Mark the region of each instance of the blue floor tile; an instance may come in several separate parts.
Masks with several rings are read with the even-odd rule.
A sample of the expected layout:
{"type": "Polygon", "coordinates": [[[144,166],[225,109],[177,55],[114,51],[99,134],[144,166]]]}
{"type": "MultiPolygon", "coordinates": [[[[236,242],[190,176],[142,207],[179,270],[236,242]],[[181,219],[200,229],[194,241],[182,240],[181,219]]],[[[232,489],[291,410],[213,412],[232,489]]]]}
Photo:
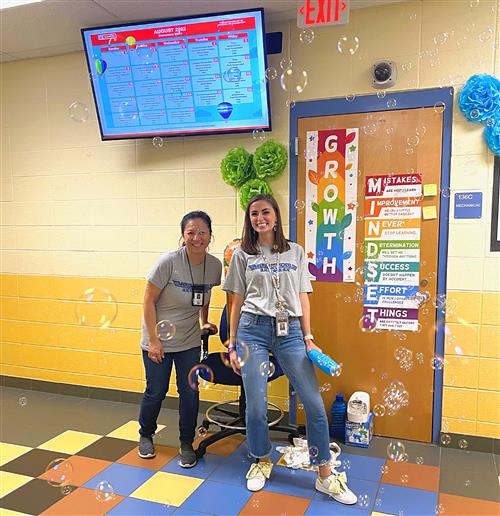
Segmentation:
{"type": "Polygon", "coordinates": [[[346,472],[348,479],[355,478],[379,482],[382,474],[382,468],[385,463],[385,459],[380,458],[368,457],[360,455],[356,455],[347,453],[342,453],[339,458],[343,464],[336,470],[346,472]]]}
{"type": "Polygon", "coordinates": [[[155,474],[155,470],[150,470],[128,465],[114,463],[87,482],[83,487],[91,489],[95,489],[99,483],[104,481],[109,483],[112,487],[115,494],[126,496],[130,494],[155,474]]]}
{"type": "Polygon", "coordinates": [[[310,499],[314,494],[314,484],[316,477],[316,472],[313,472],[301,470],[295,470],[281,466],[275,466],[272,471],[270,480],[266,484],[264,490],[284,494],[310,499]]]}
{"type": "MultiPolygon", "coordinates": [[[[350,507],[350,509],[354,507],[359,510],[369,512],[374,509],[375,500],[379,486],[377,482],[354,478],[348,478],[348,487],[355,493],[358,498],[358,501],[356,505],[350,507]]],[[[329,503],[331,500],[328,495],[316,491],[312,501],[324,502],[329,503]]],[[[336,507],[340,504],[336,503],[336,507]]]]}
{"type": "Polygon", "coordinates": [[[112,510],[106,513],[115,516],[136,516],[153,515],[151,516],[159,515],[172,514],[178,508],[174,506],[169,506],[145,500],[130,498],[126,498],[112,509],[112,510]]]}
{"type": "Polygon", "coordinates": [[[330,514],[336,514],[348,516],[358,516],[369,515],[372,513],[368,510],[362,510],[355,505],[347,506],[330,499],[330,500],[325,502],[313,500],[307,510],[305,514],[310,515],[324,516],[330,514]]]}
{"type": "Polygon", "coordinates": [[[237,486],[231,486],[230,488],[225,484],[206,480],[182,505],[183,509],[219,515],[233,515],[239,512],[251,497],[252,493],[245,488],[237,486]]]}
{"type": "Polygon", "coordinates": [[[246,474],[252,461],[243,457],[234,456],[234,454],[229,457],[224,457],[224,461],[214,469],[214,471],[209,475],[209,479],[216,482],[231,484],[246,488],[246,474]]]}
{"type": "Polygon", "coordinates": [[[178,462],[179,458],[178,456],[173,459],[161,469],[161,471],[178,474],[189,477],[201,478],[205,479],[209,477],[212,472],[221,464],[225,461],[225,457],[212,454],[205,454],[198,462],[196,466],[192,468],[182,468],[178,462]]]}
{"type": "Polygon", "coordinates": [[[381,483],[374,508],[375,511],[390,514],[400,514],[401,512],[406,516],[412,515],[419,516],[426,514],[432,515],[436,513],[436,509],[438,505],[438,493],[430,491],[404,487],[381,483]]]}

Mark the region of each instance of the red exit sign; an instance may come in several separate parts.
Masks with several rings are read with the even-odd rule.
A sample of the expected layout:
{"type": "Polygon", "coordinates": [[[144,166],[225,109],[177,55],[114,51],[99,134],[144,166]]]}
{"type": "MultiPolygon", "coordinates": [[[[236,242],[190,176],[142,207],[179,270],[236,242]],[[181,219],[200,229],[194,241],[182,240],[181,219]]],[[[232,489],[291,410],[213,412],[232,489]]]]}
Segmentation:
{"type": "Polygon", "coordinates": [[[343,25],[348,23],[349,19],[349,0],[306,0],[298,7],[297,18],[297,25],[301,28],[306,28],[319,27],[333,25],[343,25]]]}

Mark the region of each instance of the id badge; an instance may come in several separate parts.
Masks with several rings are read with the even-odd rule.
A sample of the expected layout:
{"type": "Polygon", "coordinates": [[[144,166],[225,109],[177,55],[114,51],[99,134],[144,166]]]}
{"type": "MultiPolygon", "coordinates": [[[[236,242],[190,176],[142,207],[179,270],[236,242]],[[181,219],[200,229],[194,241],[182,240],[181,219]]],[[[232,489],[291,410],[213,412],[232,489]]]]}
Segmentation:
{"type": "Polygon", "coordinates": [[[289,327],[289,318],[287,310],[278,310],[276,313],[276,335],[279,337],[283,337],[288,335],[289,327]]]}
{"type": "Polygon", "coordinates": [[[196,285],[192,285],[192,306],[197,306],[202,307],[204,304],[204,285],[198,285],[194,284],[196,285]]]}

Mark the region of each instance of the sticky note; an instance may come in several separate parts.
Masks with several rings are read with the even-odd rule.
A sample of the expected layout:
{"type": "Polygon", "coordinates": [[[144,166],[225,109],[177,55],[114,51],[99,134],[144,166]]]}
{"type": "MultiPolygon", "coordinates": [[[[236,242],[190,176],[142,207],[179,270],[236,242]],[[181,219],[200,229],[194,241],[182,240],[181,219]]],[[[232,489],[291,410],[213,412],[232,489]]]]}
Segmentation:
{"type": "Polygon", "coordinates": [[[426,206],[422,208],[422,216],[424,220],[429,220],[438,218],[437,217],[437,213],[436,206],[426,206]]]}
{"type": "Polygon", "coordinates": [[[423,187],[423,193],[424,197],[432,196],[436,196],[437,194],[437,184],[424,184],[423,187]]]}

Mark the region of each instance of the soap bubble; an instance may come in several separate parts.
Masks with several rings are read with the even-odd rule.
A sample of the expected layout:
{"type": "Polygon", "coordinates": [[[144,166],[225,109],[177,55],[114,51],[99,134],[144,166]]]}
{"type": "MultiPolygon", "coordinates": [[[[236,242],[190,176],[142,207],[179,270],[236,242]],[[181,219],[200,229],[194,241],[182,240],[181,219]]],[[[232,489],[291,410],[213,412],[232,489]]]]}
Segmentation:
{"type": "Polygon", "coordinates": [[[162,320],[157,323],[156,328],[156,333],[158,337],[161,341],[167,341],[171,339],[175,336],[176,330],[176,326],[171,322],[167,320],[162,320]]]}
{"type": "Polygon", "coordinates": [[[107,481],[103,480],[103,481],[99,482],[94,491],[96,499],[100,502],[108,502],[112,501],[115,497],[114,489],[111,484],[107,481]]]}
{"type": "Polygon", "coordinates": [[[164,144],[164,141],[162,137],[157,136],[152,139],[152,141],[153,147],[158,148],[162,148],[164,144]]]}
{"type": "Polygon", "coordinates": [[[312,43],[314,39],[314,32],[310,29],[303,29],[299,34],[299,39],[301,43],[308,44],[312,43]]]}
{"type": "Polygon", "coordinates": [[[404,444],[399,441],[390,441],[386,449],[388,458],[393,461],[397,462],[401,462],[406,452],[404,444]]]}
{"type": "Polygon", "coordinates": [[[491,41],[493,38],[494,32],[492,28],[489,28],[479,34],[479,39],[481,43],[485,43],[491,41]]]}
{"type": "Polygon", "coordinates": [[[359,48],[359,38],[356,36],[344,35],[340,37],[337,43],[337,48],[340,53],[346,55],[354,55],[359,48]]]}
{"type": "Polygon", "coordinates": [[[403,383],[398,381],[392,381],[388,387],[384,389],[383,396],[383,400],[387,411],[387,415],[391,416],[395,414],[399,410],[403,407],[406,407],[409,403],[410,394],[407,392],[403,383]]]}
{"type": "Polygon", "coordinates": [[[263,129],[256,129],[252,131],[252,138],[255,140],[264,140],[266,137],[266,135],[263,129]]]}
{"type": "Polygon", "coordinates": [[[236,356],[238,364],[240,368],[244,366],[244,365],[247,361],[249,357],[250,353],[249,347],[243,341],[239,341],[239,342],[236,349],[236,356]]]}
{"type": "Polygon", "coordinates": [[[354,93],[348,93],[350,94],[346,94],[345,99],[349,102],[353,102],[355,100],[356,96],[354,93]]]}
{"type": "Polygon", "coordinates": [[[60,487],[60,491],[63,496],[67,496],[69,494],[73,491],[73,487],[69,485],[65,485],[60,487]]]}
{"type": "Polygon", "coordinates": [[[383,89],[382,91],[378,91],[376,95],[377,95],[378,98],[381,99],[385,98],[386,94],[386,93],[383,89]]]}
{"type": "Polygon", "coordinates": [[[416,458],[416,463],[419,464],[423,464],[424,462],[424,461],[423,457],[419,456],[417,457],[416,458]]]}
{"type": "Polygon", "coordinates": [[[261,375],[266,377],[270,377],[274,374],[275,370],[275,366],[273,362],[269,361],[265,362],[262,362],[259,367],[259,370],[261,375]]]}
{"type": "Polygon", "coordinates": [[[468,488],[469,487],[471,486],[471,482],[468,478],[464,483],[464,486],[468,488]]]}
{"type": "Polygon", "coordinates": [[[445,363],[445,359],[441,356],[437,354],[431,358],[431,362],[430,362],[432,369],[437,370],[442,370],[444,367],[445,363]]]}
{"type": "Polygon", "coordinates": [[[104,328],[109,327],[116,317],[118,310],[116,301],[112,294],[106,289],[89,288],[82,293],[75,305],[75,311],[77,320],[80,325],[104,328]]]}
{"type": "Polygon", "coordinates": [[[28,403],[27,397],[21,396],[18,401],[19,406],[23,407],[27,405],[28,403]]]}
{"type": "Polygon", "coordinates": [[[476,119],[479,118],[481,113],[480,112],[478,109],[472,109],[469,114],[472,119],[476,119]]]}
{"type": "Polygon", "coordinates": [[[362,125],[362,130],[365,135],[370,136],[374,135],[375,134],[377,130],[377,126],[375,124],[371,123],[372,124],[367,124],[363,126],[362,125]]]}
{"type": "Polygon", "coordinates": [[[392,145],[388,144],[384,146],[384,148],[387,152],[391,152],[392,150],[392,145]]]}
{"type": "Polygon", "coordinates": [[[403,474],[402,476],[401,474],[401,482],[403,483],[407,483],[409,478],[407,474],[403,474]]]}
{"type": "Polygon", "coordinates": [[[418,136],[411,136],[407,138],[407,142],[408,146],[413,147],[417,146],[420,140],[418,136]]]}
{"type": "Polygon", "coordinates": [[[305,201],[300,199],[297,199],[294,204],[295,209],[300,213],[303,211],[306,205],[305,201]]]}
{"type": "Polygon", "coordinates": [[[314,446],[310,446],[309,449],[309,455],[311,459],[315,459],[317,458],[319,454],[319,450],[318,447],[314,446]]]}
{"type": "Polygon", "coordinates": [[[443,101],[439,101],[434,104],[434,111],[437,113],[442,113],[445,109],[445,104],[443,101]]]}
{"type": "Polygon", "coordinates": [[[73,471],[73,467],[71,462],[67,459],[63,458],[58,458],[51,461],[45,469],[45,473],[42,477],[47,480],[48,484],[54,487],[59,487],[67,485],[70,483],[73,471]]]}
{"type": "Polygon", "coordinates": [[[277,71],[276,68],[272,67],[268,67],[265,72],[266,79],[269,81],[276,79],[277,75],[277,71]]]}
{"type": "Polygon", "coordinates": [[[212,369],[208,365],[204,364],[198,364],[191,368],[188,374],[188,381],[189,385],[193,390],[197,391],[201,389],[206,390],[209,388],[209,384],[213,383],[214,375],[212,369]]]}
{"type": "Polygon", "coordinates": [[[349,459],[343,459],[342,462],[342,467],[343,471],[349,471],[351,468],[351,463],[349,459]]]}
{"type": "Polygon", "coordinates": [[[401,66],[402,70],[403,71],[408,71],[412,69],[413,63],[411,62],[405,62],[404,64],[403,62],[401,66]]]}
{"type": "Polygon", "coordinates": [[[451,437],[450,435],[445,433],[446,434],[442,434],[440,440],[442,445],[446,446],[450,444],[451,442],[451,437]]]}
{"type": "Polygon", "coordinates": [[[445,506],[442,504],[438,504],[435,508],[435,514],[437,515],[446,513],[445,512],[445,506]]]}
{"type": "Polygon", "coordinates": [[[331,384],[326,382],[326,383],[323,384],[320,389],[320,392],[329,392],[331,389],[331,384]]]}
{"type": "Polygon", "coordinates": [[[486,124],[488,127],[492,127],[495,123],[495,119],[492,117],[491,117],[486,120],[486,124]]]}
{"type": "Polygon", "coordinates": [[[360,318],[359,323],[359,327],[362,332],[366,333],[370,333],[376,330],[376,320],[372,320],[372,319],[370,314],[365,314],[360,318]]]}
{"type": "Polygon", "coordinates": [[[294,100],[292,99],[288,99],[285,101],[285,105],[291,109],[293,109],[294,108],[296,104],[294,100]]]}
{"type": "Polygon", "coordinates": [[[280,77],[280,84],[283,90],[289,92],[298,93],[298,94],[302,93],[307,85],[308,81],[308,76],[306,71],[302,69],[298,68],[291,68],[291,67],[284,70],[280,77]]]}
{"type": "Polygon", "coordinates": [[[224,72],[223,77],[226,82],[239,82],[241,79],[241,70],[237,67],[230,67],[224,72]]]}
{"type": "Polygon", "coordinates": [[[203,438],[203,437],[207,436],[208,432],[208,430],[203,426],[199,426],[197,430],[197,432],[198,436],[203,438]]]}
{"type": "Polygon", "coordinates": [[[373,409],[374,415],[378,417],[383,417],[385,414],[385,406],[381,404],[376,404],[373,409]]]}
{"type": "Polygon", "coordinates": [[[339,363],[338,366],[339,366],[332,375],[333,377],[337,377],[341,376],[343,367],[343,363],[339,363]]]}
{"type": "Polygon", "coordinates": [[[463,439],[460,439],[458,443],[459,448],[463,449],[467,449],[468,445],[468,444],[467,440],[463,439]]]}
{"type": "Polygon", "coordinates": [[[359,496],[357,505],[358,505],[362,508],[368,508],[369,506],[370,499],[368,495],[366,494],[362,494],[364,495],[359,496]]]}
{"type": "Polygon", "coordinates": [[[284,58],[280,60],[280,68],[283,70],[285,70],[292,67],[293,63],[292,64],[292,60],[284,58]]]}
{"type": "Polygon", "coordinates": [[[437,44],[442,45],[446,43],[448,39],[448,33],[444,32],[443,33],[439,33],[434,36],[434,43],[437,44]]]}
{"type": "Polygon", "coordinates": [[[75,122],[79,123],[83,123],[87,121],[90,113],[88,107],[84,103],[75,101],[76,102],[72,102],[68,108],[69,115],[71,119],[75,122]]]}

